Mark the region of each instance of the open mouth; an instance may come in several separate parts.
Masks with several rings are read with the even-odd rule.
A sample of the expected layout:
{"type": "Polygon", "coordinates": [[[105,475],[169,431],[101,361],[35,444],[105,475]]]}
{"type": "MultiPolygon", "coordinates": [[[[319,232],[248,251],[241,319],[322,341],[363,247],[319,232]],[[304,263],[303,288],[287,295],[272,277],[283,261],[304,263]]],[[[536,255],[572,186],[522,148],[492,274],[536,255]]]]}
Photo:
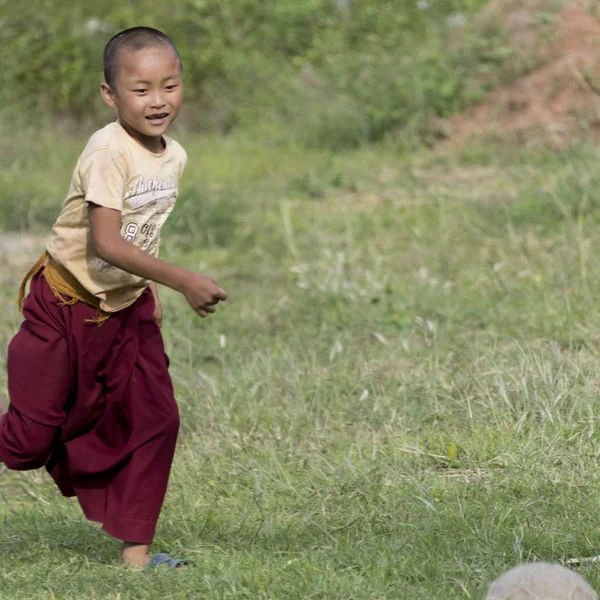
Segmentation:
{"type": "Polygon", "coordinates": [[[163,124],[166,119],[169,115],[169,113],[159,113],[151,115],[150,115],[145,118],[150,121],[150,123],[154,125],[158,125],[163,124]]]}

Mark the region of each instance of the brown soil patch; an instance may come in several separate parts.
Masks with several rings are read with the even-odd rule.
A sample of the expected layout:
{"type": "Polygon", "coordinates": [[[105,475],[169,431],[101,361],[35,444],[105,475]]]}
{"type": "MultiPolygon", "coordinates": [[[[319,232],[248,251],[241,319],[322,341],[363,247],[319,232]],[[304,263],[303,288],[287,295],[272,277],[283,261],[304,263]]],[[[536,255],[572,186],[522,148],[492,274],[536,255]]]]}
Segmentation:
{"type": "Polygon", "coordinates": [[[539,0],[511,2],[495,0],[480,15],[481,20],[497,18],[519,52],[536,52],[539,66],[527,76],[510,85],[495,90],[481,103],[468,113],[454,117],[450,122],[450,138],[447,143],[456,144],[473,135],[483,135],[526,142],[541,140],[555,146],[565,145],[575,134],[584,133],[598,137],[600,133],[600,19],[596,17],[590,7],[578,2],[557,1],[553,3],[547,0],[542,5],[539,0]],[[546,13],[540,18],[540,5],[547,9],[552,5],[560,10],[550,16],[546,13]]]}

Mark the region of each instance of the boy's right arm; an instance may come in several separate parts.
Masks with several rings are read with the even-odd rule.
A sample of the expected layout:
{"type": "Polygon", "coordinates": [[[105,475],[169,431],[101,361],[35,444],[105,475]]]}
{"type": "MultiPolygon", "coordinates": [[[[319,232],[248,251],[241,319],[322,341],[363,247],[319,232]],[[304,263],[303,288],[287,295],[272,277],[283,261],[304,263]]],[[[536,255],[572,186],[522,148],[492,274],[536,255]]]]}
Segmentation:
{"type": "Polygon", "coordinates": [[[184,294],[190,305],[201,317],[206,317],[208,313],[215,313],[217,302],[227,299],[227,294],[210,278],[167,263],[143,251],[121,237],[121,215],[119,211],[89,203],[89,216],[92,242],[96,255],[106,262],[134,275],[165,285],[184,294]]]}

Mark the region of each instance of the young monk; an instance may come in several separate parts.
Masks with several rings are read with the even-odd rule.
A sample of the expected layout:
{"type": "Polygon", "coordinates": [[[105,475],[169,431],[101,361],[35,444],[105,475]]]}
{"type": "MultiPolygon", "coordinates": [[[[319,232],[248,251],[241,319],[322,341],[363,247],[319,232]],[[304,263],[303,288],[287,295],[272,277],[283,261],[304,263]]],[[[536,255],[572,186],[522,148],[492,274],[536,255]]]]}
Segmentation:
{"type": "Polygon", "coordinates": [[[0,459],[9,469],[24,470],[45,467],[64,496],[76,496],[87,519],[100,522],[107,533],[123,541],[121,561],[136,566],[165,564],[176,568],[183,563],[162,553],[150,559],[149,551],[167,487],[179,426],[179,418],[160,330],[162,314],[156,283],[180,291],[200,317],[207,317],[227,295],[211,278],[167,263],[158,258],[161,228],[174,206],[178,184],[188,157],[182,147],[164,134],[177,116],[182,102],[182,64],[173,42],[164,34],[151,28],[137,27],[120,32],[109,41],[104,51],[104,77],[100,90],[107,105],[117,111],[119,119],[93,134],[77,163],[65,203],[53,229],[46,252],[27,274],[20,291],[25,320],[8,349],[8,384],[10,407],[0,419],[0,459]],[[23,304],[26,283],[31,280],[30,291],[23,304]]]}

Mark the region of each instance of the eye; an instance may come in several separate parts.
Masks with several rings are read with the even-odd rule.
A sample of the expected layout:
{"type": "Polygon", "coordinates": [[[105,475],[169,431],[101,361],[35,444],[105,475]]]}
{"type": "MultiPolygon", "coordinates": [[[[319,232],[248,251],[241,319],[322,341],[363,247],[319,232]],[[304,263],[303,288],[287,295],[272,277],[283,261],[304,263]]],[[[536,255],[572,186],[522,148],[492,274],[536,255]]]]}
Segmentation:
{"type": "Polygon", "coordinates": [[[147,92],[147,90],[145,89],[136,89],[132,91],[138,94],[143,94],[147,92]]]}
{"type": "Polygon", "coordinates": [[[166,88],[167,90],[171,91],[178,87],[178,85],[177,84],[167,85],[166,88]]]}

